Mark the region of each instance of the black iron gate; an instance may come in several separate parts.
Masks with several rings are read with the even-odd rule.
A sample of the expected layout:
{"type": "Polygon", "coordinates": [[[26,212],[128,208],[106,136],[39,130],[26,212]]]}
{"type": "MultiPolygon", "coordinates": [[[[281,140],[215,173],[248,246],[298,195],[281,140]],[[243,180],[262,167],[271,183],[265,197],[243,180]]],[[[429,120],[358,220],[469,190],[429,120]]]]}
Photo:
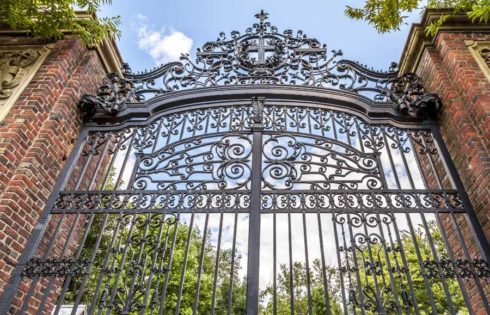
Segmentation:
{"type": "Polygon", "coordinates": [[[199,50],[196,64],[184,56],[183,62],[171,63],[147,73],[133,74],[126,66],[124,79],[112,74],[96,96],[85,96],[79,104],[88,121],[66,168],[3,297],[4,311],[43,314],[57,313],[120,314],[464,314],[489,309],[489,248],[436,126],[430,117],[441,107],[437,96],[426,93],[416,75],[399,76],[394,67],[384,74],[341,59],[339,50],[330,54],[316,40],[288,30],[281,34],[266,21],[267,13],[258,13],[259,22],[242,35],[234,31],[229,41],[222,36],[199,50]],[[22,305],[9,305],[15,295],[22,298],[22,305]]]}

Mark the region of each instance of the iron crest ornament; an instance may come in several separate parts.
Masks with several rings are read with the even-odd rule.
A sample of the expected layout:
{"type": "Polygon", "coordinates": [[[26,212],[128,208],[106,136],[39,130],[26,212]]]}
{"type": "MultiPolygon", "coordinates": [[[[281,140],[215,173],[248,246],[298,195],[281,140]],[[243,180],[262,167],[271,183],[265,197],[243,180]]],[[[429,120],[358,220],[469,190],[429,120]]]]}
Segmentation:
{"type": "Polygon", "coordinates": [[[327,51],[327,47],[316,39],[309,37],[301,31],[286,30],[281,32],[268,21],[268,13],[262,11],[254,16],[259,20],[243,33],[232,31],[229,38],[222,32],[216,40],[208,42],[198,49],[195,60],[191,59],[189,55],[182,55],[179,62],[171,62],[151,70],[136,74],[126,63],[122,68],[123,77],[113,73],[108,75],[104,83],[98,90],[96,95],[83,95],[78,107],[88,119],[100,110],[114,115],[126,108],[127,103],[142,103],[156,96],[171,93],[175,91],[216,86],[243,85],[299,85],[335,89],[362,95],[375,102],[392,104],[400,112],[416,116],[432,115],[442,106],[439,97],[426,92],[420,79],[413,73],[399,75],[396,62],[391,64],[388,71],[376,71],[353,61],[342,59],[342,50],[327,51]]]}

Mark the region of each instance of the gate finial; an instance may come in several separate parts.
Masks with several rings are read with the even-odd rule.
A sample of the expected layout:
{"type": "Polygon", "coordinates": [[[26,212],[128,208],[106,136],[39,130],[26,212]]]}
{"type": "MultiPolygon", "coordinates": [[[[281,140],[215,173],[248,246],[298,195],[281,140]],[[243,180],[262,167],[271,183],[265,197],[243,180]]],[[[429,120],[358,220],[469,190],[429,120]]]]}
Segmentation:
{"type": "Polygon", "coordinates": [[[263,23],[267,18],[268,20],[269,13],[268,13],[263,10],[262,9],[259,13],[255,14],[255,16],[258,20],[259,18],[260,23],[263,23]]]}

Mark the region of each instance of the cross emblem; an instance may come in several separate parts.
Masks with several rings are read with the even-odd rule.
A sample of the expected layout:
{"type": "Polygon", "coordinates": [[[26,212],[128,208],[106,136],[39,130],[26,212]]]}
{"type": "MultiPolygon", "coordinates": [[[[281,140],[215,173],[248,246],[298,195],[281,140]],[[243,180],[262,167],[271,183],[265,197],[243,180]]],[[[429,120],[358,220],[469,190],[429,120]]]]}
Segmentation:
{"type": "Polygon", "coordinates": [[[255,17],[260,20],[259,31],[258,45],[253,45],[248,47],[247,51],[250,55],[250,53],[257,53],[257,59],[258,65],[264,65],[266,57],[266,52],[274,52],[277,47],[266,45],[265,40],[263,36],[264,26],[264,22],[268,17],[269,14],[261,10],[260,12],[255,15],[255,17]]]}
{"type": "MultiPolygon", "coordinates": [[[[288,51],[284,52],[283,50],[292,50],[294,54],[301,57],[308,56],[315,56],[319,58],[325,56],[326,48],[311,43],[302,47],[294,48],[288,47],[287,40],[282,37],[279,37],[269,31],[270,25],[265,22],[268,18],[268,14],[262,10],[254,16],[260,21],[254,25],[254,30],[252,33],[239,37],[239,42],[233,41],[224,42],[225,44],[232,43],[233,52],[240,47],[239,55],[235,57],[243,65],[249,68],[257,68],[254,70],[266,71],[266,68],[271,68],[273,69],[279,65],[271,64],[266,67],[266,61],[268,54],[277,52],[281,54],[286,55],[288,51]],[[249,62],[253,59],[256,55],[254,62],[249,62]]],[[[221,60],[230,56],[230,48],[226,48],[218,49],[222,43],[221,41],[211,43],[209,51],[202,51],[198,49],[197,56],[206,59],[207,62],[213,62],[217,60],[221,60]]]]}
{"type": "Polygon", "coordinates": [[[266,45],[265,40],[261,35],[258,39],[258,45],[252,45],[247,48],[247,52],[250,54],[251,53],[257,53],[257,64],[260,65],[264,65],[266,60],[266,53],[269,52],[274,52],[276,48],[275,46],[266,45]]]}

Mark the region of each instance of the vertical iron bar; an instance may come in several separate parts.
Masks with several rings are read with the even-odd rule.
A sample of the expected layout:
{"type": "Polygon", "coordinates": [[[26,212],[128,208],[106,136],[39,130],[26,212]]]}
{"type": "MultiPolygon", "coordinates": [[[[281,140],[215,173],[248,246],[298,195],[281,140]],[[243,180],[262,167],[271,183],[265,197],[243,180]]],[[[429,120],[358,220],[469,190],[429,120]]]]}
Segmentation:
{"type": "MultiPolygon", "coordinates": [[[[197,314],[198,312],[198,305],[200,293],[201,277],[202,275],[203,263],[205,252],[206,242],[208,233],[209,213],[210,212],[206,212],[205,218],[205,222],[203,232],[203,238],[201,247],[201,251],[199,261],[198,273],[197,277],[195,295],[194,299],[193,314],[197,314]]],[[[180,311],[178,314],[176,310],[176,315],[180,314],[180,311]]]]}
{"type": "Polygon", "coordinates": [[[406,213],[407,222],[409,227],[410,232],[414,245],[414,247],[417,257],[423,278],[425,286],[426,287],[428,296],[432,311],[433,314],[437,314],[437,308],[435,305],[434,297],[432,291],[432,289],[430,283],[426,277],[427,273],[424,266],[423,258],[421,254],[417,240],[417,237],[415,232],[413,228],[412,220],[411,219],[410,214],[406,213]]]}
{"type": "Polygon", "coordinates": [[[221,211],[220,216],[219,230],[218,235],[216,255],[215,267],[213,281],[212,305],[211,310],[212,314],[215,314],[216,294],[217,280],[219,269],[220,256],[221,242],[222,235],[223,217],[223,211],[221,211]]]}
{"type": "MultiPolygon", "coordinates": [[[[165,227],[165,222],[166,212],[163,212],[160,220],[159,221],[160,227],[159,225],[158,233],[156,239],[156,243],[154,246],[154,251],[153,256],[151,260],[151,265],[150,272],[148,276],[145,292],[143,300],[143,304],[145,307],[140,314],[143,315],[145,314],[147,303],[151,289],[153,274],[155,271],[162,272],[162,270],[160,270],[155,266],[156,262],[160,249],[161,245],[162,232],[164,225],[165,227]]],[[[158,287],[158,282],[157,285],[158,287]]]]}
{"type": "Polygon", "coordinates": [[[289,255],[289,277],[290,297],[290,311],[292,315],[294,315],[294,290],[293,275],[294,269],[292,255],[292,245],[291,224],[291,212],[288,212],[288,225],[289,255]]]}
{"type": "Polygon", "coordinates": [[[490,245],[486,237],[482,227],[479,221],[462,182],[449,153],[438,128],[435,126],[431,129],[438,152],[442,155],[442,161],[452,185],[457,189],[460,194],[466,214],[465,218],[467,219],[470,228],[482,255],[487,262],[490,262],[490,245]]]}
{"type": "MultiPolygon", "coordinates": [[[[393,276],[393,272],[394,268],[392,268],[388,251],[386,247],[386,243],[387,241],[384,235],[383,226],[382,227],[383,222],[379,213],[376,213],[376,217],[378,221],[378,225],[380,233],[380,237],[383,239],[379,245],[383,248],[383,250],[386,260],[387,268],[390,280],[390,286],[394,296],[394,301],[397,309],[396,310],[398,314],[401,314],[398,293],[396,286],[395,280],[393,276]]],[[[395,255],[394,258],[398,269],[398,263],[395,255]]],[[[384,270],[382,269],[383,280],[384,278],[384,270]]],[[[395,249],[391,245],[393,253],[395,249]]],[[[389,227],[389,222],[385,224],[389,227]]],[[[390,219],[395,220],[394,216],[390,219]]],[[[381,259],[379,259],[379,260],[381,264],[381,259]]],[[[383,268],[382,264],[380,267],[383,268]]]]}
{"type": "MultiPolygon", "coordinates": [[[[59,240],[57,236],[64,223],[65,219],[69,216],[63,215],[56,229],[56,231],[50,239],[48,247],[44,253],[43,258],[49,257],[50,254],[55,242],[59,240]]],[[[41,276],[36,276],[32,281],[28,292],[25,298],[21,313],[25,312],[28,307],[30,298],[34,292],[36,286],[41,276]]],[[[79,189],[80,186],[92,159],[95,154],[91,154],[85,163],[75,185],[74,190],[79,189]]],[[[73,232],[80,216],[80,213],[77,213],[74,222],[71,227],[68,236],[64,245],[62,251],[59,256],[62,258],[67,248],[73,232]]],[[[44,305],[45,307],[46,299],[52,286],[52,283],[55,279],[55,277],[51,277],[48,282],[47,288],[46,289],[41,300],[40,306],[37,313],[38,315],[41,310],[44,305]]],[[[96,171],[100,168],[101,163],[103,154],[106,152],[108,145],[108,141],[106,141],[104,145],[104,149],[99,155],[99,160],[97,164],[96,171]]],[[[92,185],[95,179],[91,177],[90,183],[88,188],[92,185]]],[[[97,145],[97,141],[94,141],[94,146],[97,145]]]]}
{"type": "Polygon", "coordinates": [[[147,241],[147,235],[150,228],[151,222],[151,212],[147,212],[146,215],[145,225],[143,235],[139,244],[138,243],[139,248],[136,260],[130,260],[133,270],[133,274],[131,277],[131,282],[130,287],[128,293],[126,297],[125,305],[122,313],[128,313],[131,311],[131,307],[132,301],[134,297],[134,294],[137,278],[142,275],[140,274],[145,272],[144,267],[144,263],[142,267],[141,261],[143,254],[147,241]]]}
{"type": "Polygon", "coordinates": [[[275,315],[277,312],[277,260],[277,239],[276,235],[277,231],[276,222],[276,214],[274,211],[273,216],[273,314],[275,315]]]}
{"type": "MultiPolygon", "coordinates": [[[[459,272],[457,268],[456,261],[452,247],[448,240],[446,232],[442,224],[440,217],[440,213],[435,213],[434,215],[437,221],[437,224],[439,228],[448,254],[450,259],[451,264],[455,270],[455,274],[466,304],[468,307],[469,314],[471,315],[475,314],[474,313],[471,307],[470,309],[471,303],[468,295],[464,284],[459,272]]],[[[460,229],[456,225],[456,229],[460,229]]]]}
{"type": "MultiPolygon", "coordinates": [[[[189,229],[187,237],[186,246],[184,254],[184,259],[182,264],[182,268],[180,280],[179,287],[177,295],[177,299],[175,313],[179,315],[180,309],[181,300],[185,279],[185,275],[187,267],[187,263],[189,250],[192,236],[192,231],[195,213],[194,215],[194,211],[192,211],[191,216],[191,218],[189,224],[189,229]]],[[[163,303],[160,308],[160,314],[163,314],[163,303]]],[[[165,290],[164,292],[163,290],[162,295],[164,298],[165,290]]],[[[169,269],[168,274],[170,274],[170,270],[169,269]]]]}
{"type": "Polygon", "coordinates": [[[455,310],[447,282],[443,271],[441,267],[439,256],[435,247],[434,242],[427,223],[424,212],[420,212],[421,217],[423,226],[428,239],[429,244],[431,249],[433,258],[435,259],[438,271],[439,276],[442,281],[441,281],[446,298],[449,305],[450,310],[451,314],[456,314],[455,310]]]}
{"type": "MultiPolygon", "coordinates": [[[[102,265],[100,274],[98,276],[98,280],[95,291],[92,298],[90,305],[89,314],[93,314],[99,291],[103,282],[104,275],[104,271],[107,270],[107,273],[111,272],[107,269],[111,255],[111,251],[113,251],[121,224],[123,217],[123,213],[121,212],[116,220],[117,222],[115,227],[113,227],[113,232],[110,245],[109,246],[109,251],[105,255],[103,265],[102,265]]],[[[118,239],[118,250],[122,237],[118,239]]],[[[114,260],[111,265],[111,271],[114,263],[114,260]]],[[[114,252],[114,255],[117,255],[117,252],[114,252]]],[[[111,197],[111,202],[113,200],[111,197]]],[[[109,275],[108,278],[109,280],[109,275]]]]}
{"type": "Polygon", "coordinates": [[[238,217],[238,213],[237,211],[235,212],[234,227],[233,236],[232,251],[231,266],[230,275],[229,290],[227,310],[227,314],[230,315],[231,313],[232,298],[233,296],[232,291],[233,293],[233,287],[234,269],[235,259],[236,243],[237,229],[238,217]]]}
{"type": "Polygon", "coordinates": [[[180,212],[177,212],[177,217],[174,224],[175,224],[171,247],[168,255],[169,259],[166,270],[165,278],[161,296],[159,300],[160,304],[159,311],[159,315],[162,315],[164,310],[165,300],[166,302],[166,296],[169,280],[171,272],[173,257],[173,253],[177,237],[179,225],[180,223],[180,212]]]}
{"type": "MultiPolygon", "coordinates": [[[[129,229],[125,241],[124,248],[121,254],[120,261],[118,264],[116,275],[115,279],[113,283],[113,286],[108,305],[106,307],[106,313],[107,315],[111,314],[112,310],[111,309],[113,305],[118,290],[119,282],[123,268],[122,268],[124,264],[128,251],[131,247],[131,237],[133,232],[133,228],[137,225],[137,215],[135,212],[132,217],[129,229]]],[[[122,279],[123,282],[126,279],[122,279]]],[[[116,260],[116,257],[113,259],[116,260]]],[[[122,235],[121,238],[122,240],[122,235]]]]}
{"type": "MultiPolygon", "coordinates": [[[[466,257],[470,261],[470,265],[471,269],[479,294],[482,299],[484,307],[488,314],[490,314],[490,303],[488,303],[488,300],[481,283],[473,264],[471,262],[472,258],[469,252],[460,228],[456,220],[454,212],[450,213],[452,223],[456,228],[458,239],[461,244],[466,257]]],[[[451,246],[448,246],[448,251],[452,252],[451,246]]],[[[462,286],[462,290],[466,291],[466,289],[462,286]]],[[[457,272],[455,273],[458,275],[460,274],[457,272]]]]}
{"type": "Polygon", "coordinates": [[[321,217],[319,210],[317,213],[319,236],[320,250],[321,256],[322,276],[324,291],[324,296],[326,305],[326,309],[327,315],[331,315],[330,302],[329,286],[326,275],[326,268],[324,251],[323,234],[322,228],[321,217]]]}
{"type": "MultiPolygon", "coordinates": [[[[104,220],[101,227],[101,230],[98,236],[92,252],[91,256],[89,260],[90,264],[87,271],[87,275],[84,277],[83,282],[86,282],[88,279],[96,253],[103,235],[103,231],[104,231],[108,216],[107,217],[107,213],[104,218],[104,220]]],[[[64,295],[65,295],[71,281],[72,276],[68,276],[63,285],[59,299],[59,303],[57,303],[56,308],[53,314],[58,314],[61,307],[64,301],[64,295]]],[[[78,259],[80,254],[79,252],[76,257],[76,259],[78,259]]],[[[79,247],[79,251],[81,252],[82,247],[79,247]]],[[[92,217],[96,216],[92,213],[92,217]]],[[[86,231],[87,231],[91,229],[87,229],[86,231]]]]}
{"type": "MultiPolygon", "coordinates": [[[[412,300],[414,304],[415,314],[419,314],[418,302],[417,301],[415,292],[413,286],[413,284],[410,273],[407,260],[405,256],[405,252],[403,246],[403,242],[400,235],[395,215],[391,214],[393,217],[394,228],[396,240],[395,240],[400,248],[400,255],[402,260],[403,266],[409,287],[412,300]]],[[[393,244],[394,243],[392,239],[391,232],[390,228],[388,231],[389,233],[390,240],[393,244]]],[[[394,244],[392,247],[395,248],[394,244]]]]}
{"type": "MultiPolygon", "coordinates": [[[[354,269],[360,300],[360,305],[361,314],[365,314],[364,292],[362,286],[362,284],[359,272],[360,272],[360,268],[356,252],[358,250],[356,244],[355,235],[352,226],[351,216],[348,212],[345,218],[347,218],[346,222],[348,226],[348,233],[352,251],[352,260],[354,265],[354,269]]],[[[349,263],[348,252],[349,252],[346,239],[345,234],[344,224],[342,224],[342,236],[344,245],[344,249],[346,260],[347,271],[350,279],[351,268],[349,263]]],[[[378,297],[378,288],[375,274],[373,276],[376,287],[376,291],[375,293],[378,297]]],[[[365,237],[367,241],[365,242],[369,245],[369,239],[367,231],[365,237]]],[[[364,261],[364,253],[361,252],[360,254],[364,261]]],[[[344,200],[347,200],[345,194],[344,196],[344,200]]],[[[352,279],[349,280],[352,286],[352,279]]],[[[369,274],[365,271],[365,275],[369,274]]],[[[367,280],[365,285],[368,285],[367,280]]],[[[370,262],[373,261],[371,257],[370,262]]],[[[354,307],[354,314],[355,312],[355,305],[354,307]]],[[[362,267],[365,269],[365,265],[362,267]]],[[[365,223],[362,224],[365,226],[365,223]]]]}
{"type": "MultiPolygon", "coordinates": [[[[98,174],[102,166],[102,164],[109,148],[109,144],[111,140],[112,134],[106,141],[104,148],[99,154],[99,159],[87,189],[91,189],[92,186],[97,178],[96,174],[98,174]]],[[[85,241],[91,228],[94,219],[97,214],[93,212],[90,215],[90,222],[84,227],[85,231],[81,241],[78,245],[77,255],[75,255],[75,259],[78,259],[84,246],[85,246],[85,241]]],[[[88,275],[84,277],[83,285],[78,289],[79,291],[77,297],[72,310],[72,315],[75,314],[76,310],[78,307],[79,301],[83,295],[84,288],[85,284],[88,280],[88,275]]],[[[65,279],[65,283],[62,290],[61,294],[64,298],[65,291],[71,281],[71,277],[67,278],[69,279],[65,279]]],[[[85,175],[86,169],[81,173],[75,188],[76,190],[80,184],[82,179],[85,175]]],[[[93,262],[98,246],[98,244],[94,249],[90,262],[93,262]]],[[[55,309],[59,310],[61,306],[62,298],[55,309]]],[[[72,230],[70,231],[70,234],[67,239],[67,244],[71,239],[72,230]]],[[[91,269],[91,265],[89,265],[88,271],[89,273],[91,269]]],[[[78,217],[75,221],[73,228],[76,224],[78,217]]],[[[101,230],[101,234],[98,238],[99,241],[102,234],[101,230]]],[[[103,227],[104,228],[106,220],[105,219],[103,227]]],[[[86,165],[90,164],[87,160],[86,165]]],[[[51,290],[49,286],[47,291],[51,290]]],[[[57,315],[57,312],[53,313],[57,315]]]]}
{"type": "Polygon", "coordinates": [[[308,313],[311,315],[312,313],[312,302],[311,291],[310,274],[308,248],[307,234],[306,217],[305,211],[304,210],[302,214],[303,220],[303,230],[304,236],[305,256],[306,278],[307,297],[308,303],[308,313]]]}
{"type": "MultiPolygon", "coordinates": [[[[340,246],[336,222],[336,219],[337,213],[333,212],[332,215],[332,221],[334,232],[334,236],[336,247],[336,252],[338,264],[338,268],[340,283],[341,294],[342,298],[344,315],[348,315],[347,304],[347,300],[345,296],[346,293],[342,268],[342,264],[340,252],[340,246]]],[[[347,272],[351,272],[348,269],[347,272]]]]}
{"type": "Polygon", "coordinates": [[[249,223],[248,250],[247,277],[247,314],[252,315],[258,314],[259,288],[259,275],[260,253],[260,224],[261,220],[260,216],[261,202],[262,160],[262,137],[263,125],[260,123],[255,123],[252,127],[253,131],[252,146],[252,161],[250,210],[249,223]]]}

